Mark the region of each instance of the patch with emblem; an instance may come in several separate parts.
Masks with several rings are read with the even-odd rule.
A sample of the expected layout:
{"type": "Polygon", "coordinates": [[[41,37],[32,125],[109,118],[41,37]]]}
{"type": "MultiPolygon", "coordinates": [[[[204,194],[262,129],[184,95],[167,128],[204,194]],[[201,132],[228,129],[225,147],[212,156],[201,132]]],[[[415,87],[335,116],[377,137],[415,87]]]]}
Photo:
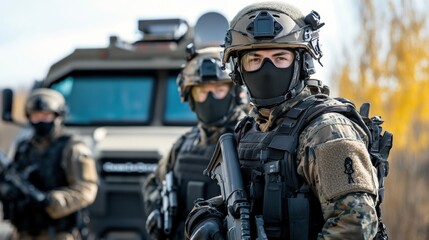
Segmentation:
{"type": "Polygon", "coordinates": [[[316,187],[318,190],[319,197],[322,202],[354,192],[365,192],[373,194],[376,194],[378,184],[375,169],[372,165],[368,152],[364,143],[362,142],[349,139],[338,139],[317,145],[314,150],[315,155],[315,167],[319,180],[316,187]]]}
{"type": "Polygon", "coordinates": [[[356,182],[353,179],[352,173],[353,174],[355,172],[353,168],[353,162],[351,158],[349,157],[347,157],[344,162],[344,166],[345,168],[344,173],[348,175],[348,182],[349,184],[354,183],[356,182]]]}

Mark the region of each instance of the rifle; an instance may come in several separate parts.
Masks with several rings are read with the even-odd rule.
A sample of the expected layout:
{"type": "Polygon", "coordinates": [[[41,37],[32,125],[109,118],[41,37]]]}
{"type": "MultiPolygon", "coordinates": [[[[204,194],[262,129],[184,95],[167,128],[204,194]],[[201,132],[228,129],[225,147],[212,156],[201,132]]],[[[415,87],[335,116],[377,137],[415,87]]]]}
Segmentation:
{"type": "Polygon", "coordinates": [[[173,224],[173,219],[176,214],[177,210],[177,196],[176,189],[174,183],[174,176],[173,171],[171,171],[166,174],[165,180],[162,181],[162,189],[161,193],[162,199],[162,204],[161,213],[163,216],[163,230],[166,235],[169,235],[171,232],[173,224]]]}
{"type": "Polygon", "coordinates": [[[9,163],[13,162],[9,160],[4,153],[0,151],[0,167],[1,171],[0,175],[2,175],[3,180],[10,183],[24,195],[24,196],[32,198],[38,202],[42,202],[46,200],[46,195],[38,189],[34,187],[34,185],[27,180],[31,173],[38,168],[36,165],[31,165],[25,168],[23,172],[17,171],[15,166],[10,164],[8,165],[5,163],[9,162],[9,163]]]}
{"type": "MultiPolygon", "coordinates": [[[[227,206],[227,217],[226,215],[228,230],[227,239],[251,239],[250,220],[250,205],[245,190],[241,173],[234,137],[233,133],[225,133],[220,137],[213,156],[204,172],[205,175],[217,180],[219,186],[220,186],[223,199],[227,206]]],[[[256,216],[256,231],[258,235],[257,239],[267,239],[263,225],[263,221],[262,216],[256,216]]]]}

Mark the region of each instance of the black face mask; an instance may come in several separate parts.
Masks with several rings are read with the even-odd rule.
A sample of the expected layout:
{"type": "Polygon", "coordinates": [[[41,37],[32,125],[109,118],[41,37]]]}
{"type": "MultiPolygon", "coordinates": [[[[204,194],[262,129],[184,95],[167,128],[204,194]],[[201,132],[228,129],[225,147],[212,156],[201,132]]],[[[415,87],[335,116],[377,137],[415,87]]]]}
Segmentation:
{"type": "Polygon", "coordinates": [[[252,98],[259,99],[270,99],[285,95],[289,89],[292,80],[294,69],[294,64],[292,63],[289,67],[285,68],[278,68],[273,64],[271,60],[265,59],[261,67],[257,70],[248,72],[243,69],[243,80],[249,91],[252,98]]]}
{"type": "Polygon", "coordinates": [[[225,124],[231,108],[231,104],[233,100],[233,97],[231,93],[229,93],[222,99],[218,99],[214,98],[212,92],[209,92],[207,97],[204,102],[195,102],[195,111],[197,115],[198,119],[206,125],[211,126],[217,126],[225,124]]]}
{"type": "Polygon", "coordinates": [[[35,133],[36,136],[40,137],[44,137],[48,136],[54,132],[55,124],[54,122],[41,122],[37,123],[31,123],[32,127],[33,126],[35,133]]]}

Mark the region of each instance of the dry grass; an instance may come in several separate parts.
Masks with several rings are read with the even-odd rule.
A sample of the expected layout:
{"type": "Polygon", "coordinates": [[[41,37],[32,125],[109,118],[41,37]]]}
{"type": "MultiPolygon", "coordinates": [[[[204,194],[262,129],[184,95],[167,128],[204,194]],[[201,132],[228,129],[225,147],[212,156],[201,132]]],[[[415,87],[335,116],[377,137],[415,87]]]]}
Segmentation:
{"type": "Polygon", "coordinates": [[[391,239],[429,239],[429,194],[428,190],[429,176],[429,164],[427,154],[420,154],[427,159],[419,159],[419,157],[411,155],[405,152],[394,153],[390,161],[390,172],[386,184],[385,202],[383,204],[383,219],[387,226],[389,235],[391,239]]]}

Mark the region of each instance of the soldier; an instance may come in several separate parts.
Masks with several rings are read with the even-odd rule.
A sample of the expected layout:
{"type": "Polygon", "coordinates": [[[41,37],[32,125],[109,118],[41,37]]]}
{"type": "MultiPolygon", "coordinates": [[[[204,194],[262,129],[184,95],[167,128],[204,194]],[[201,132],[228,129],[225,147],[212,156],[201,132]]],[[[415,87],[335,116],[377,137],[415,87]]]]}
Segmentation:
{"type": "Polygon", "coordinates": [[[59,92],[49,89],[35,89],[26,100],[25,113],[34,131],[33,136],[18,143],[13,160],[9,165],[4,174],[0,186],[0,195],[3,205],[4,215],[17,230],[16,239],[80,239],[80,229],[82,225],[82,214],[81,210],[91,204],[95,199],[98,187],[96,167],[89,148],[82,142],[75,140],[69,135],[63,133],[63,121],[66,114],[66,107],[64,98],[59,92]]]}
{"type": "Polygon", "coordinates": [[[196,51],[190,46],[187,64],[177,78],[178,87],[182,102],[188,102],[192,110],[196,113],[198,120],[198,125],[179,138],[172,147],[169,153],[160,161],[156,172],[149,176],[144,186],[145,205],[146,211],[149,215],[146,224],[146,229],[153,239],[184,239],[183,225],[188,213],[192,208],[193,202],[198,198],[212,197],[220,194],[217,183],[202,174],[212,155],[217,141],[220,135],[226,132],[232,132],[239,118],[245,115],[242,109],[243,97],[242,87],[234,87],[227,70],[223,71],[221,67],[220,54],[223,48],[215,47],[206,48],[196,51]],[[161,204],[162,198],[168,196],[162,196],[162,182],[166,180],[166,176],[169,171],[173,173],[175,183],[173,187],[177,194],[177,210],[174,214],[172,222],[167,219],[166,207],[161,204]],[[172,225],[173,229],[169,235],[164,228],[171,229],[167,224],[172,225]]]}
{"type": "MultiPolygon", "coordinates": [[[[369,134],[365,125],[355,123],[351,118],[362,119],[352,114],[354,107],[351,102],[331,98],[326,94],[328,89],[317,80],[310,79],[310,75],[314,73],[313,59],[320,60],[322,53],[319,46],[318,30],[325,24],[320,22],[320,16],[313,11],[305,17],[296,7],[283,2],[260,2],[248,6],[241,10],[230,23],[230,30],[226,33],[223,63],[229,62],[233,64],[232,80],[237,84],[246,86],[250,96],[250,102],[253,106],[248,116],[238,123],[235,133],[237,152],[241,170],[237,174],[241,173],[250,211],[250,232],[243,231],[239,238],[249,233],[252,238],[271,239],[373,239],[377,232],[378,220],[376,209],[376,201],[378,193],[378,180],[367,147],[369,134]],[[264,226],[253,220],[255,216],[262,217],[264,226]],[[331,105],[337,112],[328,110],[331,105]]],[[[225,229],[223,222],[227,214],[242,206],[225,206],[224,197],[197,202],[188,217],[185,228],[187,239],[232,239],[231,228],[225,229]]]]}

